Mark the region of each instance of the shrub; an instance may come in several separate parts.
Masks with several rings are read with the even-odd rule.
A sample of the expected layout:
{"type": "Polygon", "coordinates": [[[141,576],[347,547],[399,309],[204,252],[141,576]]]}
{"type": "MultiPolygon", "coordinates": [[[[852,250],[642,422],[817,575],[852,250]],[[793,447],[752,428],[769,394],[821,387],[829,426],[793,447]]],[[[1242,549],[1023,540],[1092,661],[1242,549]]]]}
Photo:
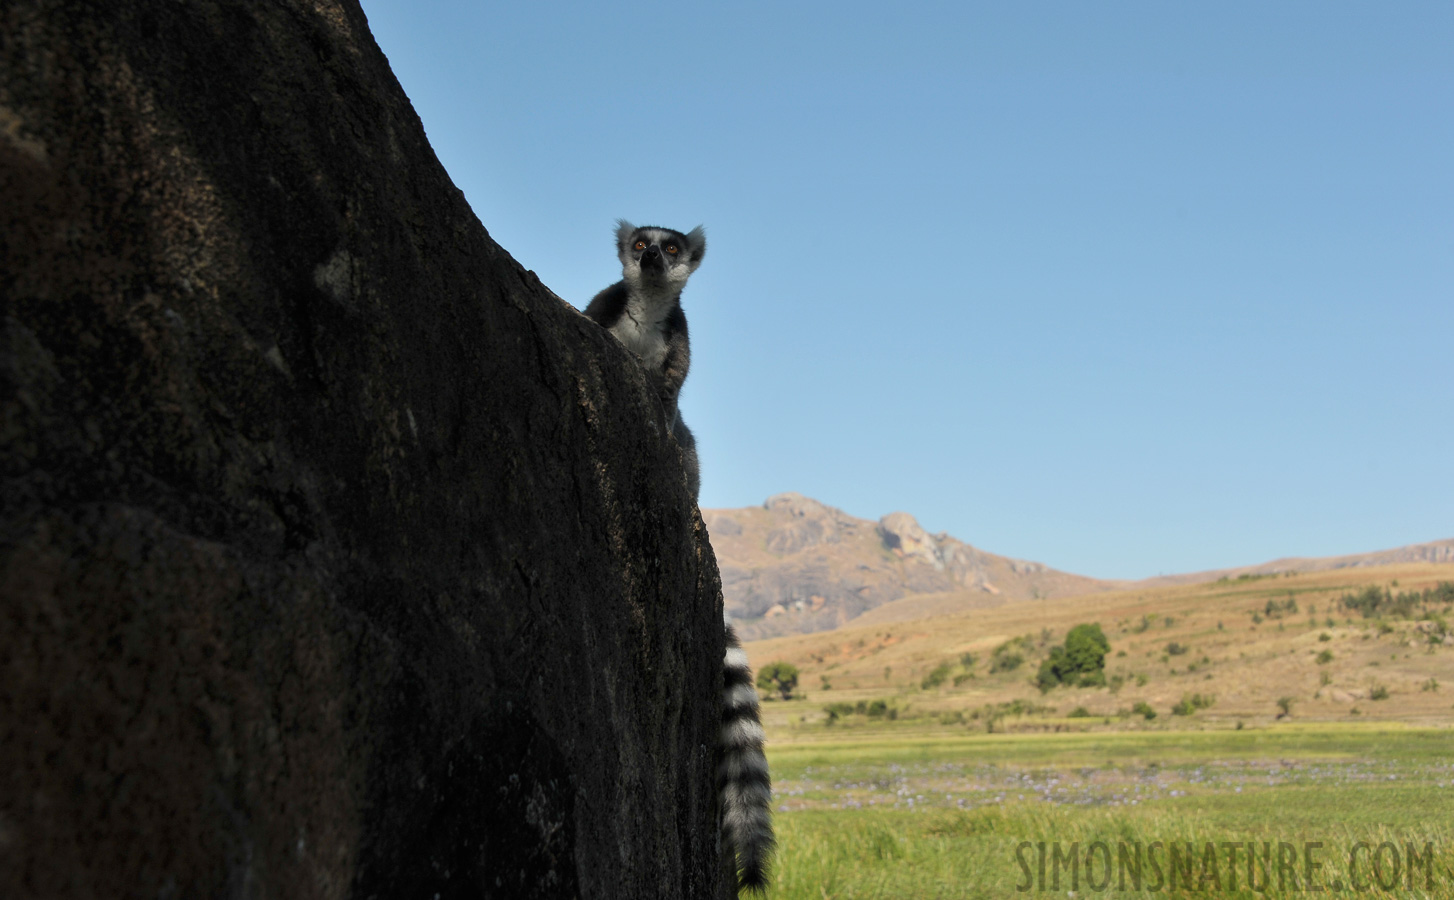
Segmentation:
{"type": "Polygon", "coordinates": [[[959,660],[960,665],[965,669],[969,669],[973,667],[977,660],[974,654],[969,652],[965,652],[960,655],[959,660]]]}
{"type": "Polygon", "coordinates": [[[1089,718],[1091,715],[1089,711],[1083,706],[1078,706],[1068,714],[1068,718],[1089,718]]]}
{"type": "Polygon", "coordinates": [[[1332,661],[1334,657],[1331,651],[1325,649],[1316,655],[1316,664],[1323,665],[1332,661]]]}
{"type": "Polygon", "coordinates": [[[1038,686],[1045,691],[1062,684],[1078,684],[1082,686],[1101,686],[1105,685],[1104,661],[1109,649],[1109,642],[1098,623],[1077,625],[1068,632],[1064,645],[1051,648],[1050,655],[1042,664],[1036,678],[1038,686]]]}
{"type": "Polygon", "coordinates": [[[1389,695],[1389,691],[1387,687],[1381,684],[1376,684],[1371,688],[1369,696],[1370,700],[1379,701],[1388,699],[1389,695]]]}
{"type": "Polygon", "coordinates": [[[1424,617],[1430,624],[1427,635],[1427,639],[1430,644],[1440,644],[1445,636],[1449,633],[1449,626],[1447,621],[1443,616],[1436,613],[1430,613],[1424,617]]]}
{"type": "Polygon", "coordinates": [[[1431,676],[1429,679],[1421,684],[1421,692],[1436,692],[1439,688],[1439,683],[1436,677],[1431,676]]]}
{"type": "Polygon", "coordinates": [[[1347,611],[1356,611],[1364,618],[1388,616],[1407,618],[1412,616],[1417,606],[1425,608],[1438,604],[1449,605],[1454,603],[1454,582],[1440,582],[1436,587],[1419,591],[1400,592],[1395,594],[1389,589],[1381,589],[1375,586],[1370,586],[1361,592],[1346,594],[1339,598],[1338,603],[1347,611]]]}
{"type": "Polygon", "coordinates": [[[1188,695],[1184,695],[1181,701],[1172,708],[1173,715],[1180,715],[1184,716],[1193,714],[1197,710],[1208,708],[1214,704],[1215,700],[1214,696],[1197,693],[1188,695]]]}
{"type": "Polygon", "coordinates": [[[1011,640],[997,647],[993,653],[989,670],[991,674],[1012,671],[1019,668],[1024,662],[1024,653],[1028,651],[1032,643],[1032,639],[1028,636],[1022,636],[1011,640]]]}
{"type": "Polygon", "coordinates": [[[949,678],[952,667],[946,663],[937,666],[921,680],[921,689],[928,690],[937,687],[949,678]]]}
{"type": "Polygon", "coordinates": [[[991,665],[989,670],[991,674],[1012,671],[1018,668],[1023,664],[1024,660],[1023,656],[1017,653],[1008,653],[1002,654],[996,653],[992,660],[991,665]]]}
{"type": "Polygon", "coordinates": [[[1332,636],[1326,632],[1320,633],[1318,638],[1319,642],[1328,642],[1332,640],[1332,636]]]}
{"type": "Polygon", "coordinates": [[[1284,696],[1276,699],[1276,704],[1280,712],[1280,716],[1291,716],[1291,710],[1295,700],[1289,696],[1284,696]]]}
{"type": "Polygon", "coordinates": [[[779,692],[784,700],[790,699],[793,691],[797,687],[799,676],[799,671],[796,666],[784,661],[775,661],[760,669],[757,676],[757,685],[760,690],[779,692]]]}
{"type": "Polygon", "coordinates": [[[1166,644],[1166,653],[1171,656],[1185,655],[1190,648],[1177,642],[1173,641],[1166,644]]]}
{"type": "Polygon", "coordinates": [[[1146,701],[1138,701],[1132,708],[1132,713],[1141,715],[1148,721],[1157,718],[1157,713],[1146,701]]]}
{"type": "Polygon", "coordinates": [[[1295,599],[1290,597],[1284,601],[1268,599],[1261,613],[1268,619],[1280,619],[1286,614],[1298,612],[1298,606],[1295,599]]]}

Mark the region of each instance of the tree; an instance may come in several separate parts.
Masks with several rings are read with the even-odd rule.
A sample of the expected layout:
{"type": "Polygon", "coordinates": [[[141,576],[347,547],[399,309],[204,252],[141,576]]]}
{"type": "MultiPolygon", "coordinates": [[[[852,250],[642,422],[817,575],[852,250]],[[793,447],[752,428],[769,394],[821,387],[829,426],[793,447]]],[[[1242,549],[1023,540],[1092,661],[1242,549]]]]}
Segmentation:
{"type": "Polygon", "coordinates": [[[1109,642],[1098,623],[1077,625],[1068,632],[1064,645],[1051,648],[1050,655],[1042,664],[1035,680],[1043,692],[1061,684],[1088,686],[1105,685],[1104,660],[1109,650],[1109,642]]]}
{"type": "Polygon", "coordinates": [[[1103,683],[1104,659],[1110,648],[1109,642],[1098,623],[1077,625],[1066,635],[1065,652],[1075,672],[1080,674],[1084,684],[1084,676],[1099,674],[1103,683]]]}
{"type": "Polygon", "coordinates": [[[1036,677],[1036,682],[1042,691],[1047,691],[1063,683],[1073,674],[1063,646],[1052,647],[1049,657],[1042,662],[1036,677]]]}
{"type": "Polygon", "coordinates": [[[796,666],[784,661],[777,661],[768,664],[759,670],[757,678],[757,687],[764,691],[774,691],[781,694],[783,700],[790,700],[793,690],[797,687],[799,676],[799,671],[796,666]]]}

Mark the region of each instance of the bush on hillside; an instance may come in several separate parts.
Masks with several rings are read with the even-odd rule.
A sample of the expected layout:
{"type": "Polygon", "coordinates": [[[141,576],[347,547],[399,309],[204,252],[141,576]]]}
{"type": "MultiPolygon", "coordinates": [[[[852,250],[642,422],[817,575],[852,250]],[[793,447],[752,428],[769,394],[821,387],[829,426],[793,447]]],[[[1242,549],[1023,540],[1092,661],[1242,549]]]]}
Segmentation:
{"type": "Polygon", "coordinates": [[[1028,637],[1019,637],[998,646],[993,653],[989,670],[991,674],[1012,671],[1019,668],[1024,662],[1024,654],[1028,649],[1031,642],[1028,637]]]}
{"type": "Polygon", "coordinates": [[[949,678],[952,668],[949,664],[941,664],[937,666],[922,679],[921,684],[921,689],[928,690],[935,688],[942,684],[949,678]]]}
{"type": "Polygon", "coordinates": [[[757,676],[757,687],[766,692],[776,692],[780,694],[783,700],[789,700],[797,686],[799,678],[799,670],[793,664],[783,661],[775,661],[760,669],[757,676]]]}
{"type": "Polygon", "coordinates": [[[1099,624],[1077,624],[1067,635],[1064,645],[1052,648],[1049,656],[1042,664],[1035,680],[1043,692],[1059,685],[1102,686],[1106,684],[1104,669],[1106,654],[1110,651],[1109,642],[1099,624]]]}
{"type": "Polygon", "coordinates": [[[1345,594],[1337,602],[1344,610],[1357,611],[1363,618],[1393,617],[1400,618],[1411,618],[1418,607],[1426,612],[1436,605],[1449,606],[1454,604],[1454,582],[1440,582],[1436,587],[1423,590],[1394,593],[1389,589],[1382,589],[1371,585],[1361,592],[1345,594]]]}

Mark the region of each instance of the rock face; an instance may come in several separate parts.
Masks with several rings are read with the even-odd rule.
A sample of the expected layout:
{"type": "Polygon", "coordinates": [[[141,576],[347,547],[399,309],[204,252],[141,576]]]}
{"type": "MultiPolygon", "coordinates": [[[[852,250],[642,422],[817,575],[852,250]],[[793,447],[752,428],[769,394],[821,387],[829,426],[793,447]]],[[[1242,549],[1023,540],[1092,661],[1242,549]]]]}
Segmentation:
{"type": "Polygon", "coordinates": [[[720,897],[727,886],[716,845],[712,758],[722,642],[717,566],[639,367],[601,330],[558,299],[493,243],[436,161],[356,2],[315,0],[86,3],[14,0],[0,10],[0,751],[0,897],[720,897]]]}
{"type": "Polygon", "coordinates": [[[772,496],[759,508],[702,511],[719,557],[727,609],[736,620],[738,633],[749,640],[832,629],[895,600],[918,594],[962,593],[969,597],[991,596],[1008,600],[1055,596],[1109,589],[1115,584],[1057,571],[1039,563],[1022,561],[987,553],[946,534],[928,534],[910,514],[898,511],[882,517],[877,523],[848,516],[842,511],[794,492],[772,496]]]}

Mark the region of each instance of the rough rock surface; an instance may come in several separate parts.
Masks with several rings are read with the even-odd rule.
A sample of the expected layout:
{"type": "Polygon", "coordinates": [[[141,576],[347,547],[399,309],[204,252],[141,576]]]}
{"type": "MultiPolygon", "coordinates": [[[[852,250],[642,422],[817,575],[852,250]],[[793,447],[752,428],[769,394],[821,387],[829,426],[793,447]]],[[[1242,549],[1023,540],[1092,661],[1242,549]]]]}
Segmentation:
{"type": "Polygon", "coordinates": [[[551,294],[491,240],[440,167],[355,2],[13,0],[0,7],[0,825],[0,897],[721,897],[726,883],[715,842],[712,753],[722,640],[717,569],[669,439],[637,366],[605,333],[551,294]]]}

